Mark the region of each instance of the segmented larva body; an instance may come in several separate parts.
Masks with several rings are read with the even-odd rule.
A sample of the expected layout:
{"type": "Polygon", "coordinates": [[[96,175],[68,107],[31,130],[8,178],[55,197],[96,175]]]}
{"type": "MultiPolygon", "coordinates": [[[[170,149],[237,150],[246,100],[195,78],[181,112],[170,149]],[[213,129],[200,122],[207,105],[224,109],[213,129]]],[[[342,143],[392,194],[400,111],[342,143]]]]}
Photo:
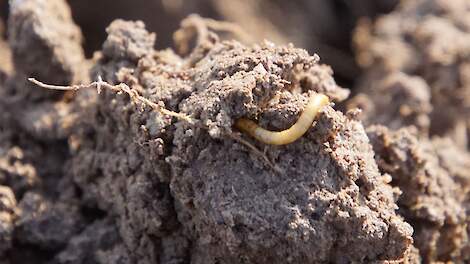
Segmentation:
{"type": "Polygon", "coordinates": [[[329,104],[329,98],[322,94],[313,93],[311,96],[304,110],[300,116],[297,122],[288,129],[281,131],[269,131],[259,126],[253,121],[245,118],[241,118],[236,121],[235,126],[237,128],[241,131],[253,137],[259,141],[267,144],[276,145],[282,145],[292,143],[305,134],[312,124],[319,111],[324,107],[329,104]]]}

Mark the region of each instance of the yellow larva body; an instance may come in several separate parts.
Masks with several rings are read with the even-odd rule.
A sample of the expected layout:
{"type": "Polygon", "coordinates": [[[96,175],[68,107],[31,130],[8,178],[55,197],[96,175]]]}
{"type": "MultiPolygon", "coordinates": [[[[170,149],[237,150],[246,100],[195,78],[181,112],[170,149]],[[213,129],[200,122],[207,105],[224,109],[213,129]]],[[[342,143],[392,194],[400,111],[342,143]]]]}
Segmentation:
{"type": "Polygon", "coordinates": [[[304,110],[300,116],[297,122],[288,129],[281,131],[270,131],[262,128],[251,120],[245,118],[241,118],[236,121],[235,127],[247,134],[264,143],[274,145],[282,145],[292,143],[306,133],[306,132],[311,126],[318,112],[324,107],[329,104],[329,98],[322,94],[318,94],[314,93],[310,98],[304,110]]]}

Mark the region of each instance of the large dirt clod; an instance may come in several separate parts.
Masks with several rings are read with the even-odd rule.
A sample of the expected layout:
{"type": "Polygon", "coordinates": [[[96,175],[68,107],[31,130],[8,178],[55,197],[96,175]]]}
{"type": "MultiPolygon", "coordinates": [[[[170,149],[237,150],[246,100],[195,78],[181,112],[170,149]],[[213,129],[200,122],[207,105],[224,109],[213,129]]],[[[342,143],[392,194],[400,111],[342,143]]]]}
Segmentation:
{"type": "MultiPolygon", "coordinates": [[[[212,42],[204,56],[191,64],[166,62],[167,56],[178,57],[166,51],[149,51],[137,61],[133,49],[140,49],[136,41],[147,38],[134,23],[119,21],[107,28],[111,38],[105,43],[126,43],[125,52],[108,52],[117,48],[105,44],[102,58],[93,71],[111,82],[124,82],[153,102],[161,101],[173,110],[189,114],[201,125],[195,126],[181,120],[173,120],[133,100],[125,94],[117,95],[110,91],[102,92],[90,123],[95,131],[95,138],[83,137],[74,160],[73,178],[85,190],[88,202],[116,215],[120,234],[131,257],[143,263],[189,258],[193,263],[237,263],[241,262],[264,263],[350,261],[399,260],[407,257],[412,241],[412,228],[395,213],[396,193],[378,171],[366,134],[361,124],[328,107],[322,114],[315,128],[296,143],[288,146],[266,148],[266,154],[282,172],[271,171],[263,159],[229,137],[234,119],[244,116],[259,119],[260,124],[275,129],[285,128],[295,121],[310,92],[325,92],[342,100],[345,91],[334,84],[328,68],[319,66],[318,58],[292,46],[278,47],[270,43],[249,48],[237,42],[212,42]],[[174,247],[176,241],[181,245],[179,249],[174,247]]],[[[259,148],[264,147],[256,142],[251,142],[259,148]]]]}

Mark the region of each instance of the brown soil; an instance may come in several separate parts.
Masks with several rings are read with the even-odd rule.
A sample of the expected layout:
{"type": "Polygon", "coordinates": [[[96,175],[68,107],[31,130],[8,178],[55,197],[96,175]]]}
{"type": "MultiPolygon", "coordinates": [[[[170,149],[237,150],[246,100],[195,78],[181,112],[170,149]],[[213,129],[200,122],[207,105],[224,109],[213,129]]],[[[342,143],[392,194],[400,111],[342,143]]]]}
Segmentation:
{"type": "Polygon", "coordinates": [[[393,12],[375,19],[381,12],[391,11],[396,1],[229,1],[221,0],[132,2],[126,1],[98,1],[92,5],[83,1],[47,0],[13,0],[8,7],[0,1],[1,16],[8,20],[6,28],[0,24],[0,34],[7,30],[7,39],[0,39],[0,263],[397,263],[445,262],[466,263],[470,261],[470,159],[467,140],[468,39],[470,9],[465,1],[403,1],[393,12]],[[323,109],[309,131],[296,142],[283,146],[268,146],[240,133],[232,127],[236,119],[247,116],[269,130],[284,130],[296,121],[311,93],[325,93],[333,103],[323,109]],[[52,91],[26,81],[29,76],[56,85],[81,84],[79,91],[52,91]],[[228,24],[188,14],[193,12],[238,23],[228,24]],[[350,98],[350,91],[337,85],[339,79],[342,85],[357,83],[350,98]],[[355,54],[350,45],[356,23],[355,54]],[[170,116],[162,108],[179,113],[170,116]],[[109,85],[93,82],[101,79],[109,85]]]}

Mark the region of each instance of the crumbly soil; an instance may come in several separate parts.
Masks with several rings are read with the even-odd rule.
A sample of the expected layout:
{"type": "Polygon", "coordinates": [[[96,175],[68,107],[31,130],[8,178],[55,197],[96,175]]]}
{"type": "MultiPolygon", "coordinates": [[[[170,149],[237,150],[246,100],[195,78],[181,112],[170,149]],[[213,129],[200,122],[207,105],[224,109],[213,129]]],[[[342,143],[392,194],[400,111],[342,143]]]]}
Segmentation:
{"type": "Polygon", "coordinates": [[[357,90],[370,99],[363,99],[364,95],[360,95],[359,102],[366,105],[366,123],[393,124],[392,128],[396,129],[402,126],[416,124],[421,133],[450,137],[462,148],[469,146],[468,130],[470,79],[470,21],[467,17],[470,9],[469,1],[422,0],[418,1],[404,1],[395,12],[380,18],[374,23],[365,20],[357,27],[355,40],[358,51],[358,60],[365,70],[357,90]]]}
{"type": "Polygon", "coordinates": [[[365,70],[356,88],[357,95],[347,102],[349,108],[361,107],[364,111],[362,121],[367,125],[380,124],[387,127],[370,127],[368,133],[375,150],[380,170],[393,176],[392,185],[399,187],[403,193],[398,201],[401,213],[407,222],[413,225],[415,244],[425,262],[450,261],[465,263],[470,262],[469,249],[470,222],[469,213],[469,137],[469,104],[470,80],[469,76],[470,56],[470,22],[467,18],[470,11],[470,4],[466,1],[421,0],[417,1],[403,1],[395,11],[373,22],[365,20],[361,22],[356,30],[355,41],[357,48],[358,61],[365,70]]]}
{"type": "MultiPolygon", "coordinates": [[[[88,37],[97,41],[84,25],[86,10],[78,1],[69,1],[73,12],[64,0],[10,0],[6,39],[0,39],[0,263],[354,263],[422,263],[445,262],[466,263],[470,261],[470,156],[467,145],[466,62],[468,55],[465,38],[469,27],[464,18],[470,11],[465,1],[404,1],[390,14],[371,20],[380,12],[391,8],[394,1],[368,1],[361,10],[359,1],[352,1],[346,13],[341,13],[331,1],[300,1],[296,5],[281,1],[195,1],[190,5],[173,5],[166,1],[154,1],[162,13],[161,20],[182,20],[187,12],[194,11],[237,22],[242,27],[192,15],[183,20],[175,35],[175,48],[154,48],[167,42],[174,28],[157,25],[157,36],[142,21],[112,20],[107,14],[98,23],[108,23],[105,41],[98,47],[88,40],[84,51],[82,41],[88,37]],[[332,103],[320,112],[313,126],[299,140],[285,146],[268,146],[237,131],[232,125],[238,118],[248,117],[269,130],[283,130],[295,123],[311,93],[326,93],[332,103]],[[42,88],[27,81],[28,76],[55,85],[81,84],[79,91],[59,91],[42,88]],[[355,33],[358,68],[348,45],[355,22],[359,17],[363,17],[355,33]],[[357,81],[353,91],[340,87],[333,74],[337,69],[344,84],[357,81]],[[126,90],[91,83],[101,79],[111,85],[125,84],[126,90]],[[312,20],[329,26],[306,27],[312,20]],[[162,108],[181,114],[168,115],[162,108]],[[280,15],[288,24],[279,24],[280,15]]],[[[124,5],[118,0],[116,10],[124,5]]]]}

